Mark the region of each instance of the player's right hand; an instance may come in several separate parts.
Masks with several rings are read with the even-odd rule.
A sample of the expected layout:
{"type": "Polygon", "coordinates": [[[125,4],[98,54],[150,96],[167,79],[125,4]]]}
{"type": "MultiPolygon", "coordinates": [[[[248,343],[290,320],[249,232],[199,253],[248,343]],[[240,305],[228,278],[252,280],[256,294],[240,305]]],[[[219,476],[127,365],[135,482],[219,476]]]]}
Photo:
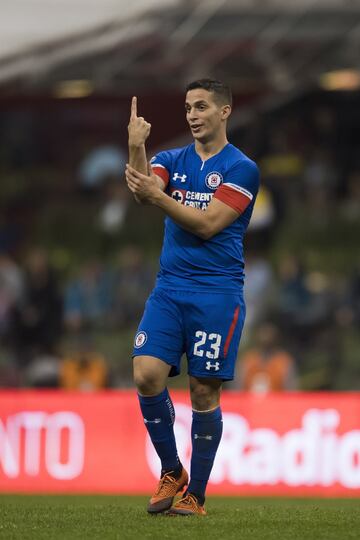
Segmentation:
{"type": "Polygon", "coordinates": [[[129,141],[129,146],[140,146],[144,144],[150,133],[151,128],[151,124],[145,121],[144,117],[137,117],[137,98],[134,96],[131,103],[131,110],[130,119],[128,127],[129,141]]]}

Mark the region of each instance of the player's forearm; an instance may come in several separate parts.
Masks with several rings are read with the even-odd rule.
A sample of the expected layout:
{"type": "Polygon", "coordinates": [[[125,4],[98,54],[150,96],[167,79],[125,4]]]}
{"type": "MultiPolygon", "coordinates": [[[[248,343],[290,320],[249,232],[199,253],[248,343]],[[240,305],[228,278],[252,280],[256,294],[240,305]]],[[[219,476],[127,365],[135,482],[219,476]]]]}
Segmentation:
{"type": "MultiPolygon", "coordinates": [[[[129,140],[129,163],[133,168],[142,173],[146,175],[147,169],[147,160],[145,144],[139,145],[132,144],[129,140]]],[[[138,204],[142,204],[141,200],[138,196],[134,194],[134,199],[138,204]]]]}
{"type": "Polygon", "coordinates": [[[145,144],[139,145],[132,144],[129,140],[129,163],[134,169],[143,174],[147,174],[147,160],[145,144]]]}
{"type": "Polygon", "coordinates": [[[188,206],[181,205],[173,199],[164,193],[159,191],[154,199],[153,204],[160,208],[179,225],[186,230],[205,240],[211,237],[211,232],[205,211],[188,206]]]}

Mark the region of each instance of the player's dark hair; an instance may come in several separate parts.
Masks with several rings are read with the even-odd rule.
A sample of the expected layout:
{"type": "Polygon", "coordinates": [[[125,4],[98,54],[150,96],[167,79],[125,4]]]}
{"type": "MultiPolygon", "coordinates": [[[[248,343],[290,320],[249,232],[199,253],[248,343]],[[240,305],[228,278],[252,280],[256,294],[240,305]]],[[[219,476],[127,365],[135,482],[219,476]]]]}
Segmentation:
{"type": "Polygon", "coordinates": [[[215,99],[223,105],[228,105],[232,106],[232,93],[230,87],[222,82],[218,80],[208,78],[204,78],[192,82],[188,84],[186,88],[186,92],[196,89],[202,89],[206,90],[215,94],[215,99]]]}

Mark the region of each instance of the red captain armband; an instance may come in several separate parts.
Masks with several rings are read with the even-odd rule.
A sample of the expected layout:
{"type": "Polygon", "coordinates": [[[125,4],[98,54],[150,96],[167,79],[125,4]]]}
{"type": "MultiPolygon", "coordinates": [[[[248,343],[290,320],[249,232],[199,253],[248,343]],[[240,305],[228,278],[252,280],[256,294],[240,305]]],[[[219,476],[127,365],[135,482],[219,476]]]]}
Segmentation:
{"type": "Polygon", "coordinates": [[[164,166],[158,164],[154,164],[152,167],[153,172],[162,179],[165,185],[165,189],[167,187],[169,180],[169,174],[165,167],[162,167],[164,166]]]}
{"type": "Polygon", "coordinates": [[[215,191],[214,197],[232,208],[240,214],[242,214],[253,199],[253,195],[246,189],[241,187],[234,184],[223,184],[215,191]]]}

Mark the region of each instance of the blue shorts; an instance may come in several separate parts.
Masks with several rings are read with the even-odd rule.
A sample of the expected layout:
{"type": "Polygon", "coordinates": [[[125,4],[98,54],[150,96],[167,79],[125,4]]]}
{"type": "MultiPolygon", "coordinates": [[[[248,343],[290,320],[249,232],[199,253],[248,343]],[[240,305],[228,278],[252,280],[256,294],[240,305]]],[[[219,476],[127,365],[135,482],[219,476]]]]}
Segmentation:
{"type": "Polygon", "coordinates": [[[187,291],[170,291],[160,288],[155,288],[146,303],[143,317],[139,325],[134,343],[133,356],[147,355],[159,358],[171,366],[170,376],[179,375],[182,354],[186,353],[188,364],[188,374],[197,377],[214,377],[226,380],[233,380],[238,348],[245,317],[245,304],[242,294],[230,294],[187,291]]]}

